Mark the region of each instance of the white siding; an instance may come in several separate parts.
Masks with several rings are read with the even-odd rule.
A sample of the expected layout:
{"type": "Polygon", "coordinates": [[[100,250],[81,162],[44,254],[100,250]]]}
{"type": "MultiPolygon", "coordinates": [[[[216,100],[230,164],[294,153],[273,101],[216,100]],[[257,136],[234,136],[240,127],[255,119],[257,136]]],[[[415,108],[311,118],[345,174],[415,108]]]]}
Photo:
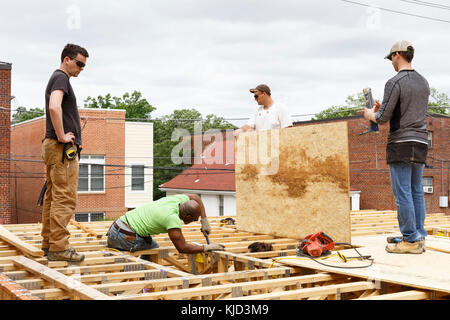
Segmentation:
{"type": "Polygon", "coordinates": [[[208,216],[219,216],[219,196],[214,194],[200,194],[201,196],[202,201],[205,207],[207,217],[208,216]]]}
{"type": "Polygon", "coordinates": [[[199,194],[205,207],[207,216],[220,216],[220,195],[224,196],[223,197],[223,207],[224,205],[223,214],[225,216],[236,216],[236,198],[234,194],[221,194],[220,191],[213,192],[207,191],[197,190],[184,190],[186,191],[178,190],[163,190],[166,192],[166,196],[177,194],[186,193],[199,194]]]}
{"type": "Polygon", "coordinates": [[[236,214],[236,197],[233,195],[225,195],[224,198],[224,215],[227,216],[235,216],[236,214]]]}
{"type": "Polygon", "coordinates": [[[153,201],[153,169],[150,169],[153,165],[153,124],[151,123],[125,122],[125,163],[127,166],[136,165],[143,165],[150,168],[144,168],[144,191],[131,191],[131,168],[127,167],[125,170],[125,206],[128,208],[135,208],[153,201]]]}

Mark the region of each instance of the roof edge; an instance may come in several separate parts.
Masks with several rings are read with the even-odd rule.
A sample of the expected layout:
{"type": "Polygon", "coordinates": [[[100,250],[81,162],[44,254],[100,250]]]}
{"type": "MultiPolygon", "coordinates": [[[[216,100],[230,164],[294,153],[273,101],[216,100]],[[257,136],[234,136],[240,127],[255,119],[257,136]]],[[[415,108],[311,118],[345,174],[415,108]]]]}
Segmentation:
{"type": "Polygon", "coordinates": [[[12,63],[4,62],[0,61],[0,70],[11,70],[12,68],[12,63]]]}

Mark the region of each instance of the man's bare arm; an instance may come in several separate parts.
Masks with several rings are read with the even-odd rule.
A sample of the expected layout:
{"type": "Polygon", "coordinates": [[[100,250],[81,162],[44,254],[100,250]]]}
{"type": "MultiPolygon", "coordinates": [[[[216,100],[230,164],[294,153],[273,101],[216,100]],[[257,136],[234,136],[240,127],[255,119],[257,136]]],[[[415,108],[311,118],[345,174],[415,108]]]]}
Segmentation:
{"type": "Polygon", "coordinates": [[[168,230],[168,233],[169,237],[178,251],[181,253],[197,253],[204,252],[204,247],[202,246],[187,243],[182,233],[181,229],[177,228],[173,228],[168,230]]]}

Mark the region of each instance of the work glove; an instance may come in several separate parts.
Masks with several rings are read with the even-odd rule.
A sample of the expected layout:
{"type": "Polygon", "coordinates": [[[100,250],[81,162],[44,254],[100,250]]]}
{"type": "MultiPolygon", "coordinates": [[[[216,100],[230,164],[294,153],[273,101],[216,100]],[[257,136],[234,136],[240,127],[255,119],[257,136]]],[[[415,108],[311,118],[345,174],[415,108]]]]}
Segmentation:
{"type": "Polygon", "coordinates": [[[211,243],[213,244],[207,244],[203,245],[204,247],[204,252],[219,251],[225,251],[225,246],[221,244],[217,244],[211,243]]]}
{"type": "Polygon", "coordinates": [[[209,224],[208,219],[207,217],[202,217],[201,220],[201,231],[205,237],[209,236],[210,232],[211,232],[211,228],[209,224]]]}

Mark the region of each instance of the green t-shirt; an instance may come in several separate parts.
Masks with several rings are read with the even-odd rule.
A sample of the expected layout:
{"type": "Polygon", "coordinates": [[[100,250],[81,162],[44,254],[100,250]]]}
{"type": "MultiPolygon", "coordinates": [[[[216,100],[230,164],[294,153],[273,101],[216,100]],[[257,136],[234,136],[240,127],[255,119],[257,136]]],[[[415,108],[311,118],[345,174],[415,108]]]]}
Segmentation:
{"type": "Polygon", "coordinates": [[[145,237],[162,233],[167,233],[168,229],[177,228],[182,228],[182,223],[179,217],[179,205],[189,200],[189,197],[183,194],[179,194],[166,197],[132,210],[120,217],[120,220],[127,224],[138,234],[143,237],[145,237]]]}

